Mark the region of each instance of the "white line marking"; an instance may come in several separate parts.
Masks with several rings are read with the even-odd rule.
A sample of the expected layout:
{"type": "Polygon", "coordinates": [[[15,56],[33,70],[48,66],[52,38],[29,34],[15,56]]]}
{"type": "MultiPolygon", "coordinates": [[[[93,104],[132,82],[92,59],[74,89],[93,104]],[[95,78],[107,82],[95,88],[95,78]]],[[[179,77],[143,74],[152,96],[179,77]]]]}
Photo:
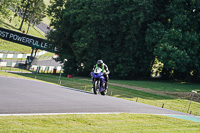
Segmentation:
{"type": "Polygon", "coordinates": [[[61,115],[74,114],[119,114],[124,112],[118,112],[120,113],[116,112],[116,113],[111,112],[113,113],[107,112],[105,113],[38,113],[24,114],[0,114],[0,116],[25,116],[38,115],[61,115]]]}
{"type": "MultiPolygon", "coordinates": [[[[102,113],[98,112],[93,112],[95,113],[33,113],[27,114],[29,113],[25,114],[0,114],[0,116],[30,116],[33,115],[31,116],[40,115],[60,115],[75,114],[119,114],[126,113],[128,112],[106,112],[102,113]]],[[[151,114],[153,115],[159,115],[166,116],[170,115],[179,116],[187,116],[196,117],[200,117],[200,116],[188,115],[187,114],[185,115],[169,114],[151,114]]],[[[151,113],[128,113],[130,114],[149,114],[151,113]]]]}

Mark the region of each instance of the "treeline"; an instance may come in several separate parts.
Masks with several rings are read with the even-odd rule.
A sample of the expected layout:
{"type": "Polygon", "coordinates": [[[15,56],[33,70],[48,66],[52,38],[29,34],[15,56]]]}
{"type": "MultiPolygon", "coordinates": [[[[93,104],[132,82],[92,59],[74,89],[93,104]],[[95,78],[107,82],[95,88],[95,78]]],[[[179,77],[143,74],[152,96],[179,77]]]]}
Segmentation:
{"type": "Polygon", "coordinates": [[[111,77],[126,79],[145,78],[150,76],[152,71],[152,67],[155,62],[162,62],[164,65],[161,74],[163,79],[176,78],[186,80],[199,81],[200,71],[200,31],[200,0],[66,0],[55,0],[48,9],[48,14],[52,16],[51,26],[53,26],[55,30],[51,31],[48,37],[54,44],[58,48],[59,60],[63,61],[64,57],[69,60],[65,64],[65,73],[67,74],[88,75],[94,65],[98,59],[102,59],[108,66],[111,72],[111,77]]]}

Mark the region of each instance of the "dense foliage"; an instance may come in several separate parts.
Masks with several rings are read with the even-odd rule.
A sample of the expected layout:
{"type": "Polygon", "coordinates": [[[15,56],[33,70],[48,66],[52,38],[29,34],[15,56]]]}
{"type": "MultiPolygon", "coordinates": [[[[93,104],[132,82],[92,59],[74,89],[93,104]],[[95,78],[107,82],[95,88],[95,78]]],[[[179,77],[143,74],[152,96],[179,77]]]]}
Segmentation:
{"type": "Polygon", "coordinates": [[[199,10],[200,12],[200,0],[174,0],[168,4],[165,10],[166,10],[164,19],[168,22],[157,22],[154,24],[161,28],[155,30],[161,35],[156,46],[154,53],[163,64],[164,62],[164,68],[163,73],[165,77],[180,78],[186,79],[192,78],[195,80],[199,80],[200,68],[200,48],[199,31],[200,27],[199,22],[200,24],[200,18],[199,20],[200,15],[199,10]]]}
{"type": "Polygon", "coordinates": [[[57,0],[52,3],[48,10],[49,15],[54,16],[51,24],[56,29],[50,33],[48,38],[57,46],[60,57],[59,60],[68,59],[68,61],[65,65],[65,73],[88,75],[94,65],[98,59],[102,59],[108,65],[111,72],[111,76],[120,78],[131,79],[141,77],[149,77],[150,75],[153,64],[157,59],[164,64],[163,73],[163,77],[168,78],[192,77],[198,80],[200,70],[199,57],[199,20],[200,1],[196,0],[97,0],[93,1],[89,0],[57,0]],[[84,66],[80,65],[83,62],[84,66]]]}
{"type": "Polygon", "coordinates": [[[13,9],[17,7],[17,5],[20,5],[20,2],[17,0],[1,0],[0,3],[0,17],[8,17],[10,15],[9,12],[10,9],[13,9]]]}

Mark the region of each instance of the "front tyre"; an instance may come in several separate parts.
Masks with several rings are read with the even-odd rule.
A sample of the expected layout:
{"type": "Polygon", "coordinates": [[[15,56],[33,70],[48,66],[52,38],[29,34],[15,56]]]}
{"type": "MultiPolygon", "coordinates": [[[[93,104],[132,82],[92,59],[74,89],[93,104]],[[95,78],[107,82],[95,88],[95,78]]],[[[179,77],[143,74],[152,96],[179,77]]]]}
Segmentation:
{"type": "Polygon", "coordinates": [[[105,89],[105,84],[104,82],[103,86],[105,90],[101,92],[100,91],[101,95],[106,95],[107,91],[107,89],[105,89]]]}
{"type": "Polygon", "coordinates": [[[99,93],[101,93],[101,95],[105,95],[105,90],[99,93]]]}
{"type": "Polygon", "coordinates": [[[94,94],[95,94],[99,93],[97,92],[98,86],[98,81],[94,81],[93,84],[93,90],[94,94]]]}

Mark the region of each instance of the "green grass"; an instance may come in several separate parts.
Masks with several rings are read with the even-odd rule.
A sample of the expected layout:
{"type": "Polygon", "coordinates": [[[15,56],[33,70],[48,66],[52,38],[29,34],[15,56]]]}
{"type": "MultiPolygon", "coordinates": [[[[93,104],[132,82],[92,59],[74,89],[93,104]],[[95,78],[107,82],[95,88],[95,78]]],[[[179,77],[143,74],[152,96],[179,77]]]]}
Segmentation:
{"type": "Polygon", "coordinates": [[[17,51],[23,54],[30,54],[32,50],[31,47],[26,46],[15,43],[10,42],[5,40],[0,39],[0,50],[5,50],[4,54],[5,53],[8,53],[5,51],[17,51]]]}
{"type": "MultiPolygon", "coordinates": [[[[18,51],[18,52],[26,54],[27,53],[31,53],[31,47],[25,46],[20,44],[14,43],[0,39],[0,50],[14,51],[18,51]]],[[[24,23],[22,30],[22,31],[20,31],[18,30],[20,26],[21,22],[21,18],[17,16],[18,17],[13,17],[13,20],[11,24],[9,21],[10,17],[6,18],[0,18],[0,27],[6,28],[12,30],[19,32],[22,32],[24,29],[26,32],[28,28],[28,24],[26,23],[24,23]]],[[[45,38],[43,33],[42,33],[36,28],[31,26],[28,34],[31,35],[41,38],[45,38]]],[[[9,12],[12,13],[10,14],[14,16],[14,13],[13,12],[9,12]]]]}
{"type": "Polygon", "coordinates": [[[25,58],[0,58],[3,60],[10,60],[21,61],[25,61],[27,59],[25,58]]]}
{"type": "MultiPolygon", "coordinates": [[[[138,100],[137,102],[143,103],[155,106],[162,107],[162,106],[164,102],[164,108],[165,108],[182,112],[187,113],[188,108],[189,104],[190,101],[185,99],[176,98],[169,96],[165,96],[152,93],[145,92],[137,90],[130,89],[128,88],[111,85],[109,85],[109,90],[107,94],[108,95],[116,97],[121,98],[128,100],[134,101],[138,100]]],[[[71,78],[61,77],[61,85],[63,86],[70,87],[78,89],[87,91],[91,91],[92,85],[91,81],[87,80],[83,80],[82,78],[71,78]]],[[[19,74],[19,75],[35,79],[36,76],[38,80],[40,80],[57,84],[58,82],[59,74],[55,75],[49,74],[19,74]]],[[[191,106],[189,112],[192,111],[192,114],[200,116],[200,103],[192,101],[191,106]]]]}
{"type": "MultiPolygon", "coordinates": [[[[9,21],[10,17],[6,18],[1,18],[0,26],[4,28],[10,29],[18,32],[22,32],[24,30],[25,30],[25,34],[28,28],[28,23],[24,22],[23,26],[21,31],[20,31],[18,30],[21,24],[22,18],[18,16],[15,17],[13,12],[12,11],[10,12],[13,17],[14,15],[13,20],[11,23],[9,21]]],[[[46,38],[37,30],[35,30],[37,29],[31,26],[30,27],[28,34],[34,36],[42,38],[46,38]]]]}
{"type": "MultiPolygon", "coordinates": [[[[9,77],[23,78],[25,78],[29,79],[29,78],[22,76],[14,74],[1,71],[0,72],[0,76],[9,77]]],[[[22,71],[21,69],[22,73],[24,70],[22,71]]],[[[8,71],[9,71],[9,70],[8,69],[8,71]]]]}
{"type": "Polygon", "coordinates": [[[56,54],[54,53],[49,52],[45,53],[45,54],[38,57],[38,60],[47,60],[52,59],[52,57],[56,54]]]}
{"type": "MultiPolygon", "coordinates": [[[[43,21],[46,25],[50,25],[50,23],[51,17],[47,16],[44,18],[43,17],[43,21]]],[[[45,6],[46,4],[46,10],[50,4],[50,0],[44,0],[45,6]]]]}
{"type": "Polygon", "coordinates": [[[40,57],[47,56],[51,56],[52,57],[56,54],[54,53],[49,52],[45,53],[45,54],[40,56],[40,57]]]}
{"type": "Polygon", "coordinates": [[[130,132],[137,133],[184,133],[182,132],[189,133],[196,133],[200,132],[200,124],[197,122],[190,121],[179,119],[163,116],[154,115],[140,114],[128,114],[72,114],[64,115],[42,116],[6,116],[0,117],[0,132],[8,133],[15,132],[22,132],[47,133],[59,133],[63,132],[67,133],[76,132],[85,133],[85,132],[114,133],[126,133],[130,132]]]}
{"type": "Polygon", "coordinates": [[[45,25],[50,25],[50,22],[51,18],[47,16],[44,18],[43,19],[43,23],[47,24],[45,25]]]}
{"type": "MultiPolygon", "coordinates": [[[[112,95],[119,98],[123,98],[127,100],[134,101],[138,100],[137,101],[137,102],[146,104],[155,106],[162,107],[164,103],[164,108],[165,108],[178,111],[181,112],[187,113],[188,109],[188,106],[190,101],[185,99],[175,98],[174,98],[170,96],[165,96],[151,93],[135,90],[122,87],[115,86],[109,85],[109,90],[108,95],[111,95],[111,91],[112,91],[112,95]]],[[[199,113],[200,107],[200,103],[192,101],[191,106],[189,111],[192,111],[192,114],[199,115],[200,115],[200,111],[199,113]]]]}
{"type": "Polygon", "coordinates": [[[159,91],[163,91],[178,92],[191,92],[193,90],[199,91],[200,93],[200,84],[189,83],[185,82],[177,82],[161,81],[137,81],[133,80],[135,81],[119,80],[110,80],[111,83],[123,84],[132,86],[136,86],[140,87],[149,88],[153,90],[159,91]]]}
{"type": "Polygon", "coordinates": [[[31,72],[28,70],[20,69],[20,68],[6,67],[0,67],[0,70],[10,71],[14,71],[25,72],[31,72]]]}

